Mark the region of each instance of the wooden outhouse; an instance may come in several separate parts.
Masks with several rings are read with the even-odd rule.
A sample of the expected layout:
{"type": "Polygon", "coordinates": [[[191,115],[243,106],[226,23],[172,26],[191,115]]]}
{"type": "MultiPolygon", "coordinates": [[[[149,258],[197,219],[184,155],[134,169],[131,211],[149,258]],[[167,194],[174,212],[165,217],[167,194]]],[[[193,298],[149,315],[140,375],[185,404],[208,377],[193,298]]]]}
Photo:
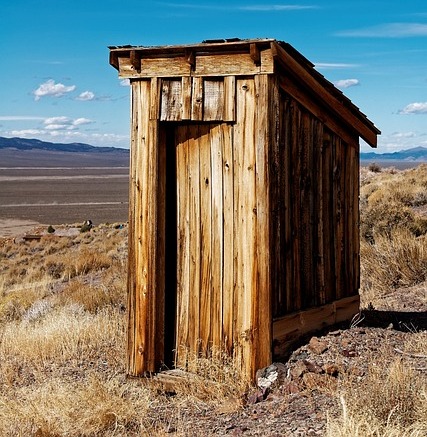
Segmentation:
{"type": "Polygon", "coordinates": [[[288,44],[273,39],[235,40],[206,41],[192,45],[150,47],[132,46],[110,47],[110,62],[131,85],[131,142],[128,287],[129,296],[128,371],[131,376],[159,371],[163,363],[186,367],[189,355],[206,355],[214,348],[224,349],[234,356],[246,377],[254,378],[255,372],[286,353],[293,341],[304,334],[351,318],[359,311],[359,137],[375,148],[379,131],[356,106],[318,72],[310,62],[288,44]]]}

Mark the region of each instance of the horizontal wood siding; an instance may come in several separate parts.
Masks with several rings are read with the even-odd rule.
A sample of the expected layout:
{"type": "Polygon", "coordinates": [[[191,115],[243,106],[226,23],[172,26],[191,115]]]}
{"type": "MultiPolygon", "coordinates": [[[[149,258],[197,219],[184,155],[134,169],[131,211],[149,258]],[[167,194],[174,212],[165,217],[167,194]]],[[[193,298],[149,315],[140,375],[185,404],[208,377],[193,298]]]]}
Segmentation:
{"type": "Polygon", "coordinates": [[[288,95],[282,92],[280,102],[280,120],[278,148],[273,153],[272,165],[275,170],[271,180],[276,199],[272,200],[273,214],[277,219],[277,224],[272,224],[273,239],[272,250],[273,317],[277,319],[287,314],[326,304],[358,293],[358,204],[356,200],[358,189],[357,138],[351,146],[335,134],[325,128],[321,121],[288,95]]]}
{"type": "Polygon", "coordinates": [[[123,57],[119,54],[117,58],[117,66],[120,73],[120,77],[125,78],[163,77],[167,76],[171,77],[192,76],[216,76],[239,75],[253,75],[265,73],[272,73],[274,69],[272,52],[268,49],[262,49],[259,53],[259,62],[255,62],[250,53],[235,53],[231,54],[226,52],[214,54],[195,54],[194,59],[190,62],[188,56],[146,57],[141,53],[142,56],[133,63],[131,56],[127,57],[123,57]]]}

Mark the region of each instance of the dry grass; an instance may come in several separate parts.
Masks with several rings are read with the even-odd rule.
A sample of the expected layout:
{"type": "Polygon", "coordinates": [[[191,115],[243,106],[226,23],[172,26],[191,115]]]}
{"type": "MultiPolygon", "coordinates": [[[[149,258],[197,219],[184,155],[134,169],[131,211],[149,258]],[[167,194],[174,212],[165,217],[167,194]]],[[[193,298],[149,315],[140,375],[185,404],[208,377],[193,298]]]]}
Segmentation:
{"type": "MultiPolygon", "coordinates": [[[[248,389],[248,385],[237,372],[232,359],[221,351],[213,351],[209,358],[189,357],[188,367],[196,374],[189,383],[182,382],[174,396],[158,391],[158,386],[150,381],[126,379],[124,366],[126,317],[126,229],[116,229],[112,226],[100,226],[90,232],[69,237],[45,236],[41,240],[18,244],[8,240],[0,242],[0,436],[132,436],[195,435],[193,416],[210,417],[242,411],[242,396],[248,389]]],[[[403,287],[416,286],[427,279],[427,239],[424,228],[423,206],[427,203],[423,190],[427,188],[427,166],[399,173],[394,170],[363,171],[361,192],[362,222],[365,237],[361,243],[362,275],[362,302],[375,302],[376,298],[403,287]]],[[[401,349],[408,354],[390,361],[385,350],[371,356],[369,374],[361,380],[350,374],[327,392],[341,401],[342,415],[328,422],[328,436],[419,436],[427,434],[427,399],[426,378],[410,363],[410,354],[425,354],[427,349],[427,333],[415,332],[401,349]]],[[[204,435],[214,435],[214,429],[206,429],[204,435]]]]}
{"type": "MultiPolygon", "coordinates": [[[[404,436],[411,437],[427,435],[427,390],[426,379],[420,371],[413,369],[402,357],[390,362],[373,362],[370,367],[368,375],[361,384],[350,377],[343,382],[340,398],[342,409],[342,415],[339,419],[329,420],[327,435],[331,437],[346,437],[350,436],[371,437],[377,436],[385,437],[404,436]]],[[[417,339],[421,347],[427,350],[427,336],[425,332],[417,339]]]]}
{"type": "Polygon", "coordinates": [[[371,292],[375,294],[384,293],[403,287],[409,287],[423,282],[427,280],[427,236],[415,237],[408,229],[402,228],[396,228],[391,231],[389,235],[377,235],[374,244],[364,241],[361,242],[361,257],[362,293],[371,292]]]}
{"type": "Polygon", "coordinates": [[[366,241],[374,242],[378,235],[385,235],[389,236],[396,227],[408,229],[415,236],[422,235],[427,232],[427,218],[418,212],[423,206],[427,205],[427,165],[422,165],[416,168],[403,171],[390,169],[379,172],[371,172],[363,169],[361,173],[361,186],[360,190],[361,208],[361,235],[366,241]]]}
{"type": "Polygon", "coordinates": [[[375,305],[376,300],[399,288],[415,286],[427,281],[427,165],[421,165],[416,168],[403,171],[398,171],[391,169],[375,172],[362,169],[361,178],[361,296],[362,304],[366,305],[371,302],[375,305]]]}
{"type": "MultiPolygon", "coordinates": [[[[372,171],[362,170],[361,181],[361,227],[362,231],[361,252],[361,304],[375,303],[393,291],[422,284],[427,280],[427,241],[424,211],[422,207],[427,204],[427,166],[423,165],[418,168],[399,172],[395,170],[372,171]]],[[[341,418],[328,420],[328,437],[375,437],[419,437],[427,435],[427,383],[425,375],[425,368],[418,370],[412,366],[409,358],[414,354],[425,354],[427,350],[427,332],[414,332],[403,348],[404,354],[399,358],[390,359],[390,354],[384,350],[371,358],[369,372],[362,382],[350,376],[343,381],[339,395],[342,408],[341,418]]]]}
{"type": "Polygon", "coordinates": [[[149,381],[125,379],[124,363],[126,318],[126,252],[127,231],[104,226],[90,232],[69,237],[44,237],[40,240],[17,244],[4,240],[0,246],[1,270],[0,301],[0,436],[137,436],[167,435],[172,428],[176,435],[189,435],[189,419],[194,411],[234,411],[241,406],[241,395],[247,387],[225,354],[215,351],[209,359],[192,357],[192,368],[197,372],[191,383],[183,383],[175,396],[159,393],[157,386],[149,381]],[[16,278],[16,271],[23,272],[16,278]]]}

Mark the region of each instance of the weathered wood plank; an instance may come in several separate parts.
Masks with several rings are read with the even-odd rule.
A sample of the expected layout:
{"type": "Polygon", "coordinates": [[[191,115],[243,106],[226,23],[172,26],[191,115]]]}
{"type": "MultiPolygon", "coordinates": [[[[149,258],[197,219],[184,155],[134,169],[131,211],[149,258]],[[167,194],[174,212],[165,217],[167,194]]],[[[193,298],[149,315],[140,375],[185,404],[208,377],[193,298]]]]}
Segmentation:
{"type": "Polygon", "coordinates": [[[270,53],[263,51],[260,57],[262,62],[258,65],[254,63],[249,53],[234,53],[231,57],[229,53],[215,54],[196,54],[193,65],[194,69],[185,57],[169,57],[143,58],[140,71],[136,70],[129,57],[118,57],[119,74],[121,78],[167,77],[196,76],[252,75],[261,73],[261,67],[263,73],[273,73],[274,64],[270,53]]]}
{"type": "Polygon", "coordinates": [[[233,345],[235,337],[235,310],[234,269],[234,219],[234,174],[234,155],[233,132],[233,127],[228,124],[222,124],[223,144],[223,160],[222,164],[223,186],[223,250],[223,288],[224,292],[223,299],[223,341],[227,350],[231,354],[233,351],[233,345]]]}
{"type": "Polygon", "coordinates": [[[192,94],[192,108],[191,119],[196,121],[203,120],[203,78],[199,77],[193,77],[192,94]]]}
{"type": "Polygon", "coordinates": [[[281,159],[280,150],[284,148],[280,138],[284,115],[281,112],[281,100],[279,100],[279,90],[274,89],[272,92],[273,96],[270,105],[270,114],[271,138],[270,142],[269,159],[270,166],[269,173],[270,185],[269,189],[270,217],[270,267],[272,302],[272,317],[275,318],[280,316],[284,310],[284,297],[283,293],[284,285],[281,281],[281,272],[282,268],[281,259],[281,246],[283,239],[282,232],[281,212],[284,208],[284,190],[281,190],[281,182],[285,173],[285,162],[281,159]]]}
{"type": "Polygon", "coordinates": [[[201,219],[200,200],[200,153],[201,141],[199,127],[198,125],[189,125],[189,131],[188,148],[189,152],[188,159],[187,173],[189,180],[189,237],[190,241],[189,248],[190,265],[189,272],[189,291],[190,295],[189,302],[188,327],[188,345],[193,352],[197,355],[199,350],[200,326],[200,306],[201,276],[200,271],[202,263],[200,257],[200,223],[201,219]]]}
{"type": "Polygon", "coordinates": [[[309,88],[312,95],[312,100],[322,101],[334,114],[334,118],[339,118],[340,122],[354,128],[365,141],[375,147],[377,143],[377,133],[354,113],[355,112],[341,101],[314,77],[314,75],[294,58],[288,54],[284,48],[273,42],[272,47],[273,56],[280,64],[283,68],[299,81],[303,83],[305,88],[309,88]]]}
{"type": "Polygon", "coordinates": [[[292,310],[300,310],[302,303],[301,274],[301,236],[302,231],[300,226],[301,216],[301,199],[300,195],[301,177],[301,160],[299,156],[301,145],[301,111],[296,103],[292,101],[291,106],[292,121],[290,127],[292,135],[291,142],[292,142],[291,161],[291,200],[292,210],[291,215],[292,251],[293,270],[292,299],[292,310]]]}
{"type": "Polygon", "coordinates": [[[331,302],[325,305],[289,314],[282,318],[273,322],[273,336],[274,354],[273,359],[279,359],[286,356],[297,341],[303,336],[311,332],[317,331],[344,321],[350,321],[354,315],[358,313],[360,299],[357,295],[331,302]]]}
{"type": "MultiPolygon", "coordinates": [[[[359,227],[360,223],[359,200],[360,181],[359,164],[360,153],[359,148],[355,147],[352,153],[353,157],[353,168],[354,188],[352,192],[353,196],[352,200],[353,208],[353,215],[352,220],[354,224],[353,231],[353,263],[355,271],[354,272],[355,277],[354,282],[355,289],[354,290],[354,294],[358,293],[360,285],[360,236],[359,227]]],[[[354,144],[358,144],[357,138],[355,139],[354,144]]]]}
{"type": "Polygon", "coordinates": [[[313,230],[312,226],[313,208],[312,178],[311,174],[313,141],[312,136],[312,131],[311,118],[310,114],[305,111],[301,113],[300,152],[298,156],[301,162],[300,167],[300,191],[299,195],[300,205],[300,220],[299,224],[301,275],[300,295],[301,308],[307,308],[315,305],[313,293],[314,292],[313,269],[313,230]]]}
{"type": "Polygon", "coordinates": [[[137,335],[137,315],[138,313],[136,287],[137,259],[136,245],[137,239],[137,223],[139,223],[136,207],[137,201],[137,178],[136,169],[139,168],[138,163],[138,153],[140,149],[138,146],[138,119],[140,115],[138,102],[140,82],[133,82],[131,85],[131,129],[130,162],[129,195],[133,201],[129,201],[129,219],[128,242],[128,254],[129,260],[128,265],[127,288],[128,323],[127,348],[127,373],[137,376],[140,365],[137,361],[138,357],[136,346],[138,342],[137,335]]]}
{"type": "Polygon", "coordinates": [[[203,121],[218,121],[223,119],[224,101],[224,84],[223,80],[214,79],[216,80],[205,79],[203,82],[203,121]]]}
{"type": "Polygon", "coordinates": [[[144,58],[142,63],[140,72],[137,72],[131,63],[129,57],[118,57],[119,73],[120,78],[137,78],[160,77],[172,77],[191,76],[191,65],[182,57],[172,57],[144,58]]]}
{"type": "Polygon", "coordinates": [[[292,190],[293,173],[292,168],[294,164],[292,157],[292,124],[293,120],[291,99],[285,98],[283,104],[284,118],[283,128],[285,132],[281,131],[282,140],[285,145],[281,148],[283,152],[284,174],[281,180],[280,187],[280,191],[284,193],[283,206],[281,210],[281,218],[280,222],[282,226],[281,232],[282,238],[282,247],[281,251],[282,261],[282,269],[281,282],[284,287],[284,300],[286,312],[291,312],[294,308],[294,298],[293,294],[294,286],[294,269],[293,246],[293,237],[294,233],[293,224],[293,198],[291,194],[292,190]]]}
{"type": "Polygon", "coordinates": [[[158,217],[159,183],[158,167],[159,163],[158,144],[158,121],[149,121],[149,111],[144,109],[144,102],[150,102],[151,81],[139,81],[132,85],[132,103],[135,114],[132,136],[133,155],[132,161],[135,166],[132,176],[131,185],[131,191],[134,196],[135,205],[131,213],[130,252],[135,260],[129,263],[129,306],[134,314],[129,316],[128,345],[128,369],[130,374],[139,375],[145,372],[153,372],[157,370],[164,353],[163,342],[159,337],[163,329],[163,311],[157,309],[163,298],[164,288],[164,279],[157,273],[157,269],[162,267],[164,260],[161,247],[163,236],[158,239],[159,233],[163,231],[161,227],[162,219],[158,217]]]}
{"type": "Polygon", "coordinates": [[[255,65],[249,53],[237,53],[232,56],[228,53],[222,54],[212,54],[196,56],[196,67],[193,75],[208,76],[239,75],[252,75],[260,73],[260,66],[255,65]]]}
{"type": "Polygon", "coordinates": [[[334,237],[333,202],[333,174],[332,151],[333,148],[332,139],[333,134],[329,131],[325,131],[324,136],[322,153],[323,175],[322,213],[323,215],[323,237],[324,245],[323,258],[324,266],[325,288],[325,299],[326,303],[331,302],[335,299],[335,290],[336,286],[335,279],[335,252],[334,237]]]}
{"type": "Polygon", "coordinates": [[[288,75],[282,74],[279,79],[281,88],[288,94],[322,122],[326,127],[351,144],[353,143],[354,134],[351,130],[351,127],[346,127],[335,118],[332,112],[330,112],[318,101],[313,99],[309,92],[302,87],[296,84],[294,79],[288,75]]]}
{"type": "Polygon", "coordinates": [[[162,82],[161,108],[160,113],[160,121],[180,121],[182,117],[181,115],[182,85],[181,80],[169,80],[163,79],[162,82]]]}
{"type": "Polygon", "coordinates": [[[161,96],[161,79],[155,78],[151,78],[150,101],[149,111],[150,113],[150,120],[158,120],[159,116],[161,96]]]}
{"type": "Polygon", "coordinates": [[[323,305],[326,303],[325,290],[325,271],[324,246],[325,242],[324,237],[324,197],[324,185],[327,178],[324,171],[324,162],[323,155],[324,151],[323,134],[323,124],[319,121],[317,119],[314,128],[315,145],[314,166],[314,176],[317,180],[315,192],[316,228],[317,237],[316,244],[315,278],[317,285],[317,300],[318,305],[323,305]]]}
{"type": "Polygon", "coordinates": [[[177,156],[176,163],[177,187],[177,262],[177,300],[176,333],[176,365],[182,368],[186,368],[187,362],[189,321],[190,301],[190,228],[189,184],[188,171],[189,161],[188,126],[180,126],[176,128],[176,152],[177,156]]]}
{"type": "Polygon", "coordinates": [[[181,104],[182,105],[181,112],[181,120],[191,120],[191,107],[192,85],[192,77],[183,76],[181,79],[182,83],[182,87],[181,104]]]}
{"type": "Polygon", "coordinates": [[[342,147],[340,138],[339,138],[334,135],[333,140],[333,200],[334,204],[333,209],[334,231],[335,259],[336,291],[335,299],[339,299],[343,297],[343,291],[345,286],[344,277],[345,262],[344,251],[344,233],[345,229],[344,224],[345,217],[344,212],[345,205],[343,196],[345,179],[343,165],[344,151],[342,147]]]}
{"type": "MultiPolygon", "coordinates": [[[[200,212],[201,216],[200,223],[200,250],[201,272],[200,309],[200,329],[201,351],[206,354],[211,338],[211,326],[213,322],[211,318],[211,309],[213,298],[212,271],[213,267],[212,250],[212,213],[211,204],[212,192],[216,189],[211,177],[212,172],[211,155],[211,142],[206,137],[200,144],[200,212]]],[[[209,136],[209,126],[203,126],[207,129],[204,133],[205,137],[209,136]]]]}
{"type": "Polygon", "coordinates": [[[235,100],[236,96],[236,80],[235,76],[225,76],[224,79],[224,104],[223,117],[223,121],[235,121],[235,112],[236,104],[235,100]]]}
{"type": "Polygon", "coordinates": [[[253,79],[237,79],[237,109],[234,141],[236,145],[234,166],[235,172],[235,270],[237,274],[236,281],[236,332],[238,336],[240,364],[244,373],[249,376],[253,370],[252,351],[254,336],[254,328],[252,319],[253,305],[259,304],[253,299],[256,294],[256,268],[257,264],[256,249],[256,180],[255,169],[256,161],[254,141],[255,88],[253,79]]]}
{"type": "Polygon", "coordinates": [[[223,136],[222,125],[217,124],[215,125],[210,125],[210,148],[211,174],[211,217],[210,215],[212,230],[212,271],[211,282],[212,286],[211,325],[211,338],[212,344],[218,348],[222,347],[223,331],[222,310],[223,302],[223,254],[224,250],[223,229],[223,181],[222,172],[223,146],[224,140],[223,136]]]}
{"type": "Polygon", "coordinates": [[[155,349],[156,359],[156,370],[158,370],[160,363],[165,362],[165,357],[167,352],[165,349],[166,340],[165,321],[166,316],[165,311],[166,289],[166,175],[166,155],[167,139],[165,129],[159,129],[157,120],[155,121],[150,121],[150,129],[153,143],[151,148],[157,148],[157,165],[153,161],[153,178],[157,178],[157,188],[154,201],[157,203],[156,218],[156,226],[154,230],[153,238],[155,239],[156,249],[155,282],[154,292],[156,297],[154,308],[156,312],[156,321],[154,326],[156,341],[155,349]]]}
{"type": "Polygon", "coordinates": [[[254,337],[252,349],[252,371],[251,378],[255,377],[255,370],[271,364],[271,346],[272,342],[271,331],[272,327],[271,322],[272,315],[271,308],[272,297],[271,292],[270,261],[270,194],[269,190],[270,180],[269,166],[271,137],[271,108],[273,96],[273,92],[277,91],[273,86],[272,81],[268,75],[258,75],[254,77],[255,93],[255,118],[254,122],[255,142],[255,195],[256,199],[255,220],[255,238],[256,242],[255,265],[256,273],[255,278],[256,282],[252,296],[253,307],[252,312],[252,324],[254,331],[254,337]]]}

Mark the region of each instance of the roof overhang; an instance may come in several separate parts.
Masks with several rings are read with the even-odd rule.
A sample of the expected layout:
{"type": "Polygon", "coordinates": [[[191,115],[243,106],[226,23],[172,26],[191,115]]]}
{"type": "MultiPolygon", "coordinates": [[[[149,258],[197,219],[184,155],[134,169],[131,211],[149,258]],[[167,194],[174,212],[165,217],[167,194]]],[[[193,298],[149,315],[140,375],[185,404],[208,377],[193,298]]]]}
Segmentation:
{"type": "Polygon", "coordinates": [[[272,74],[280,70],[286,71],[297,85],[306,90],[330,112],[339,120],[347,125],[372,147],[377,147],[377,136],[381,133],[369,119],[337,88],[315,69],[314,65],[289,44],[273,39],[257,39],[241,40],[236,38],[225,40],[210,40],[197,44],[157,46],[110,46],[110,64],[118,70],[120,77],[132,79],[156,77],[243,75],[258,74],[272,74]],[[221,57],[221,62],[216,61],[217,57],[221,57]]]}

